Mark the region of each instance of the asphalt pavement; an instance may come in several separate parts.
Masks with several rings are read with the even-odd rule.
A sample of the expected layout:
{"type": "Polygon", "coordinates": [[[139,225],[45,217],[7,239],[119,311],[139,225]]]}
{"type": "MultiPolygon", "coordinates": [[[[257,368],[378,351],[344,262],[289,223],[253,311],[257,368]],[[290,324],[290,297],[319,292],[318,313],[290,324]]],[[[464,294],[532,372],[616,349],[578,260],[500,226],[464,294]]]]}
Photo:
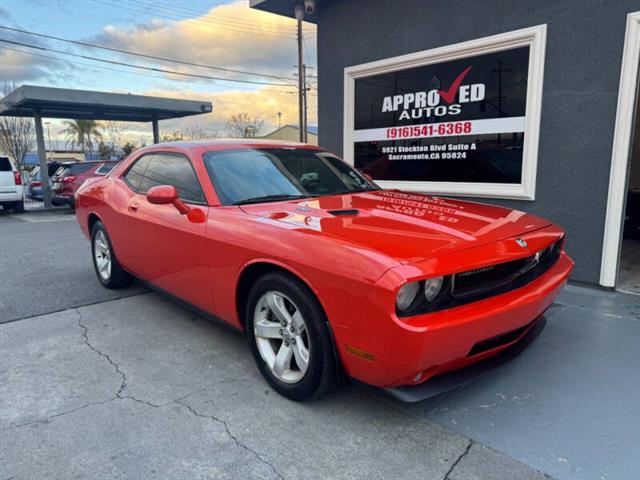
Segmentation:
{"type": "Polygon", "coordinates": [[[137,282],[127,289],[116,291],[101,288],[92,269],[89,241],[83,235],[71,210],[65,208],[55,212],[38,212],[16,215],[0,210],[0,270],[2,277],[0,284],[0,323],[103,301],[138,294],[147,289],[137,282]]]}
{"type": "Polygon", "coordinates": [[[514,361],[465,387],[414,405],[401,404],[347,385],[315,401],[301,404],[286,400],[269,389],[256,370],[243,337],[136,285],[114,297],[94,278],[87,240],[82,235],[72,215],[58,212],[0,216],[0,295],[4,322],[0,331],[0,478],[193,479],[319,479],[433,479],[437,480],[592,479],[635,479],[640,468],[640,444],[635,433],[640,430],[636,401],[640,397],[638,348],[640,336],[640,298],[569,286],[547,316],[549,324],[538,339],[514,361]],[[57,276],[52,281],[41,275],[42,262],[33,259],[66,254],[62,270],[48,263],[44,270],[57,276]]]}

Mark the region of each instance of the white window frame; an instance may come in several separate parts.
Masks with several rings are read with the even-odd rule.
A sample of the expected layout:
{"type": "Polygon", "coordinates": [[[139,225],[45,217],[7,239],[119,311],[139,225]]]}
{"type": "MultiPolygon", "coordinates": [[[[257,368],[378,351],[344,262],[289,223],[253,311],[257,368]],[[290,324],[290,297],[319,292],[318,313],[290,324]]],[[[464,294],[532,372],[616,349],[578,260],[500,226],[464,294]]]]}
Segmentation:
{"type": "Polygon", "coordinates": [[[627,18],[625,40],[622,61],[612,155],[611,168],[605,225],[601,266],[600,285],[608,287],[615,287],[617,279],[621,247],[621,239],[629,162],[632,143],[636,95],[638,88],[638,65],[640,61],[640,11],[628,14],[627,18]]]}
{"type": "Polygon", "coordinates": [[[457,182],[401,181],[376,181],[382,188],[394,188],[412,191],[460,196],[535,200],[540,118],[544,71],[544,64],[546,44],[546,23],[537,26],[400,56],[348,67],[344,71],[344,102],[343,159],[354,166],[354,148],[355,80],[361,78],[407,69],[528,46],[530,47],[527,90],[525,128],[523,155],[522,180],[520,184],[457,182]]]}

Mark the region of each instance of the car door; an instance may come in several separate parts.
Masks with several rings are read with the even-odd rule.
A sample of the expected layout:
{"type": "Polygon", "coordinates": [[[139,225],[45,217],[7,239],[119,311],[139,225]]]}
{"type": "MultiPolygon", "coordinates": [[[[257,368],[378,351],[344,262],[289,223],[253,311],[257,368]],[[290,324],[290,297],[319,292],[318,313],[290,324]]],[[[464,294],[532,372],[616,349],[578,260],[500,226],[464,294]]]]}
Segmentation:
{"type": "Polygon", "coordinates": [[[143,278],[159,288],[202,309],[211,311],[212,301],[206,282],[208,270],[205,261],[205,233],[208,208],[201,186],[190,160],[185,155],[174,153],[154,153],[145,161],[147,164],[134,195],[130,198],[126,213],[131,226],[130,235],[135,243],[133,253],[138,257],[133,259],[134,269],[139,272],[143,278]],[[177,188],[181,200],[189,206],[192,211],[186,215],[181,214],[173,205],[157,205],[149,203],[145,196],[149,189],[161,185],[171,185],[177,188]],[[195,210],[201,210],[201,214],[194,216],[195,210]]]}

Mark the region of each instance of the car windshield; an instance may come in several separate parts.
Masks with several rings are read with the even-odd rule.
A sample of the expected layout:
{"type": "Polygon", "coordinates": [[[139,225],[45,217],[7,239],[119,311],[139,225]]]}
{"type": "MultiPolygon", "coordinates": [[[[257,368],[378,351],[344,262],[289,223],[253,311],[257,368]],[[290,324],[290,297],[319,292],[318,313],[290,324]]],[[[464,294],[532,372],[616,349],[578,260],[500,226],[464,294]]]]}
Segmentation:
{"type": "Polygon", "coordinates": [[[204,155],[204,163],[223,205],[234,205],[274,201],[377,190],[377,186],[355,170],[336,157],[324,151],[299,148],[253,148],[234,150],[209,152],[204,155]]]}

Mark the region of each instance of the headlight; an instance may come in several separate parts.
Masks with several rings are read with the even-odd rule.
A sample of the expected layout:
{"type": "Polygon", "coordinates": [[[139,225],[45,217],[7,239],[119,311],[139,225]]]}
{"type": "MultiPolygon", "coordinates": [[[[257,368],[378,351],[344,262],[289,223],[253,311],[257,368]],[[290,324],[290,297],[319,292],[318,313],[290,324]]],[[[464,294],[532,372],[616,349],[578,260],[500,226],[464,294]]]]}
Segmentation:
{"type": "Polygon", "coordinates": [[[415,299],[419,292],[419,282],[414,282],[405,284],[398,292],[397,296],[396,301],[397,308],[401,311],[406,311],[411,305],[415,299]]]}
{"type": "Polygon", "coordinates": [[[438,295],[442,289],[443,283],[443,277],[435,277],[425,281],[424,286],[424,293],[426,300],[430,302],[434,300],[438,295]]]}

